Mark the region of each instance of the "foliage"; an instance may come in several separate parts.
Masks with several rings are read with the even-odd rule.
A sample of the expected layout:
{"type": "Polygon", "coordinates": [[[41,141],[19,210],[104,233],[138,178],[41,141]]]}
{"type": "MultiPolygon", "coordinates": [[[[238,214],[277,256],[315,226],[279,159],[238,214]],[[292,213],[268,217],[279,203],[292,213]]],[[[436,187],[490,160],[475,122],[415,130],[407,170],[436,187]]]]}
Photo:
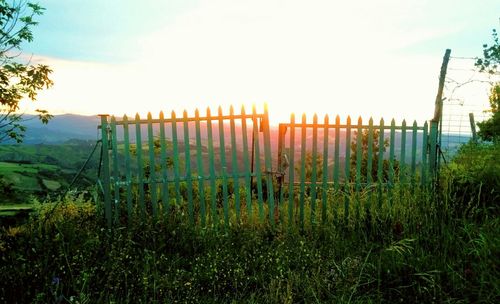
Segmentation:
{"type": "Polygon", "coordinates": [[[498,217],[482,223],[453,218],[446,208],[437,208],[424,196],[413,196],[414,203],[404,215],[382,215],[366,218],[357,224],[351,225],[341,221],[302,231],[246,224],[222,230],[192,227],[175,215],[159,222],[130,222],[128,226],[109,230],[101,228],[104,224],[93,204],[78,197],[65,198],[46,222],[45,217],[54,204],[40,205],[31,220],[24,226],[1,228],[0,237],[0,302],[44,303],[51,302],[88,303],[94,302],[137,303],[191,302],[196,303],[277,303],[315,302],[328,303],[367,302],[390,303],[399,302],[418,303],[460,302],[493,303],[497,299],[500,289],[498,282],[499,271],[495,258],[500,253],[499,224],[498,217]]]}
{"type": "MultiPolygon", "coordinates": [[[[379,157],[383,157],[383,155],[389,145],[389,141],[386,137],[382,145],[379,142],[380,130],[374,130],[372,137],[372,145],[371,149],[372,153],[372,166],[370,176],[372,181],[378,181],[378,165],[379,157]]],[[[366,182],[368,175],[368,161],[369,139],[369,130],[362,130],[361,149],[361,168],[360,172],[361,176],[361,182],[366,182]]],[[[357,155],[357,131],[355,131],[355,138],[351,141],[350,170],[351,180],[354,181],[356,177],[357,155]]],[[[389,175],[390,165],[389,160],[385,159],[382,162],[381,180],[386,183],[389,179],[389,175]]],[[[392,164],[395,175],[399,170],[399,162],[394,159],[392,164]]]]}
{"type": "Polygon", "coordinates": [[[499,113],[500,105],[500,82],[494,85],[490,90],[489,102],[490,102],[491,109],[489,110],[492,114],[491,118],[477,124],[480,129],[478,133],[479,137],[486,141],[498,141],[500,138],[500,111],[499,113]]]}
{"type": "Polygon", "coordinates": [[[494,28],[492,31],[493,45],[488,46],[488,44],[483,44],[483,58],[477,58],[475,64],[478,68],[479,67],[481,72],[487,72],[491,74],[495,73],[500,63],[500,45],[497,31],[494,28]]]}
{"type": "MultiPolygon", "coordinates": [[[[26,128],[23,124],[22,114],[18,113],[20,101],[25,98],[35,102],[38,92],[43,89],[51,87],[53,83],[49,76],[52,71],[48,66],[43,64],[33,65],[18,60],[21,56],[21,44],[25,42],[33,42],[32,28],[39,23],[34,18],[42,14],[44,9],[39,5],[26,0],[16,1],[0,0],[0,60],[2,63],[0,69],[0,142],[10,139],[14,140],[18,143],[22,141],[26,128]]],[[[52,116],[45,110],[37,110],[39,119],[46,124],[52,116]]]]}
{"type": "Polygon", "coordinates": [[[443,183],[450,200],[454,208],[459,215],[468,216],[474,216],[483,219],[484,215],[499,214],[499,209],[498,203],[500,200],[500,164],[498,161],[500,158],[500,143],[490,144],[480,144],[470,143],[462,146],[453,160],[445,169],[442,175],[445,177],[443,183]],[[471,214],[474,210],[476,214],[471,214]]]}
{"type": "MultiPolygon", "coordinates": [[[[500,114],[499,110],[500,106],[500,82],[496,82],[492,87],[490,91],[489,101],[491,107],[490,111],[492,114],[491,118],[482,122],[478,123],[480,129],[478,133],[479,137],[487,141],[497,141],[500,137],[500,114]]],[[[496,74],[500,63],[500,45],[497,31],[493,28],[492,38],[493,36],[493,45],[488,46],[487,44],[483,44],[483,58],[476,59],[475,65],[479,68],[481,72],[486,72],[490,74],[496,74]]]]}

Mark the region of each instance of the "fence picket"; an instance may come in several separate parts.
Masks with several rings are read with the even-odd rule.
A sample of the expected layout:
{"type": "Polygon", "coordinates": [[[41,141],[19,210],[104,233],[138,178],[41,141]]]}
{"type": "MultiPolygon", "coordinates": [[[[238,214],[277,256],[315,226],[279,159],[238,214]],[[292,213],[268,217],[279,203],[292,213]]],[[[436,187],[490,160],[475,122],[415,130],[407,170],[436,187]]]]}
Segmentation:
{"type": "Polygon", "coordinates": [[[295,198],[294,193],[294,187],[295,179],[294,181],[295,173],[295,115],[293,112],[290,117],[290,130],[289,153],[289,186],[288,197],[289,201],[288,208],[288,215],[289,225],[292,225],[293,221],[294,201],[295,198]]]}
{"type": "Polygon", "coordinates": [[[212,225],[216,225],[218,221],[217,209],[216,194],[215,170],[214,161],[214,150],[213,139],[212,120],[210,108],[207,108],[206,112],[207,120],[207,130],[208,144],[209,166],[209,173],[211,177],[210,181],[211,195],[210,197],[211,201],[211,211],[212,225]]]}
{"type": "Polygon", "coordinates": [[[141,216],[144,221],[145,218],[145,212],[146,214],[145,208],[144,175],[144,169],[142,155],[142,139],[141,130],[140,117],[138,112],[135,117],[136,135],[136,152],[138,183],[139,200],[139,204],[141,212],[141,216]]]}
{"type": "Polygon", "coordinates": [[[391,208],[393,204],[393,199],[394,177],[394,173],[395,175],[394,168],[395,146],[395,121],[393,118],[391,121],[390,134],[389,155],[389,173],[388,190],[389,204],[391,208]]]}
{"type": "Polygon", "coordinates": [[[148,129],[148,135],[149,169],[149,180],[148,185],[149,183],[150,196],[153,214],[153,217],[156,218],[158,214],[157,209],[157,194],[156,173],[155,150],[154,138],[152,120],[152,116],[150,112],[147,115],[148,125],[147,123],[148,129]]]}
{"type": "Polygon", "coordinates": [[[301,228],[305,227],[304,226],[304,213],[305,191],[305,182],[306,176],[305,172],[306,168],[305,164],[306,162],[306,114],[302,114],[301,135],[301,160],[300,181],[300,185],[299,218],[299,223],[301,228]]]}
{"type": "Polygon", "coordinates": [[[384,126],[384,122],[383,117],[380,121],[379,126],[379,135],[378,160],[377,169],[378,191],[378,206],[379,210],[381,208],[382,200],[382,191],[383,185],[382,187],[384,177],[383,166],[383,161],[384,163],[383,157],[385,152],[384,131],[385,133],[384,126]]]}
{"type": "Polygon", "coordinates": [[[199,114],[199,110],[197,108],[195,111],[195,118],[196,140],[196,148],[197,166],[198,186],[199,200],[201,216],[201,224],[204,228],[206,224],[206,208],[204,182],[205,177],[204,172],[202,156],[201,135],[201,131],[199,114]]]}
{"type": "Polygon", "coordinates": [[[247,211],[249,220],[252,221],[252,195],[251,191],[252,187],[251,182],[251,173],[249,161],[248,145],[247,126],[247,118],[244,106],[241,106],[241,117],[242,115],[241,124],[242,138],[243,150],[243,157],[245,172],[245,177],[246,187],[245,187],[247,211]]]}
{"type": "Polygon", "coordinates": [[[310,189],[311,205],[311,212],[310,216],[311,216],[310,220],[311,224],[315,224],[316,218],[315,219],[316,213],[316,202],[317,180],[317,137],[318,119],[317,114],[314,114],[313,119],[313,130],[312,153],[312,172],[310,189]]]}
{"type": "Polygon", "coordinates": [[[180,185],[179,159],[178,144],[178,139],[177,124],[176,113],[172,110],[171,117],[172,142],[173,146],[173,153],[172,158],[173,156],[174,174],[174,180],[176,203],[177,207],[181,204],[180,185]]]}
{"type": "Polygon", "coordinates": [[[117,224],[119,220],[120,210],[120,190],[121,180],[119,171],[118,166],[117,142],[116,129],[116,121],[115,116],[111,116],[111,121],[110,125],[111,129],[111,135],[112,157],[113,168],[114,190],[114,200],[112,204],[112,212],[114,215],[114,220],[117,224]]]}
{"type": "Polygon", "coordinates": [[[321,216],[323,224],[327,220],[327,195],[328,183],[327,185],[328,179],[328,164],[329,130],[329,118],[326,114],[324,118],[323,137],[323,153],[322,186],[322,192],[321,196],[322,200],[322,212],[321,216]]]}
{"type": "MultiPolygon", "coordinates": [[[[368,188],[371,184],[372,186],[373,178],[372,174],[373,166],[373,155],[374,151],[373,150],[374,138],[373,118],[371,117],[370,116],[368,129],[367,154],[367,171],[366,176],[367,184],[368,188]]],[[[369,197],[366,203],[367,203],[366,209],[368,210],[370,209],[373,197],[373,192],[370,188],[368,193],[369,197]]]]}
{"type": "Polygon", "coordinates": [[[426,186],[427,182],[427,174],[428,170],[427,165],[428,167],[427,160],[427,152],[429,151],[428,132],[428,127],[429,127],[427,122],[425,122],[424,125],[423,137],[422,148],[422,157],[421,178],[421,182],[422,186],[426,186]]]}
{"type": "Polygon", "coordinates": [[[240,222],[240,203],[239,170],[239,166],[237,160],[237,156],[236,133],[235,126],[234,109],[232,105],[230,107],[230,123],[231,143],[232,161],[233,177],[234,193],[236,212],[236,218],[238,225],[240,222]]]}
{"type": "Polygon", "coordinates": [[[253,159],[255,166],[255,173],[257,189],[258,204],[259,214],[259,219],[262,223],[264,220],[263,197],[262,180],[261,169],[260,150],[259,129],[259,125],[255,105],[252,108],[253,133],[253,139],[254,151],[253,159]]]}
{"type": "Polygon", "coordinates": [[[222,175],[222,188],[224,218],[225,226],[228,227],[229,225],[229,217],[228,194],[227,170],[227,168],[225,141],[224,125],[223,118],[222,107],[219,106],[218,110],[218,114],[219,120],[218,118],[219,140],[220,156],[222,175]]]}
{"type": "Polygon", "coordinates": [[[189,132],[188,117],[187,111],[183,111],[183,127],[184,141],[185,163],[185,177],[187,189],[188,210],[189,220],[193,225],[195,220],[194,215],[193,188],[192,183],[191,160],[191,156],[190,147],[189,132]]]}
{"type": "Polygon", "coordinates": [[[357,128],[356,145],[356,175],[355,180],[356,200],[355,204],[356,218],[359,218],[359,206],[360,202],[359,193],[361,189],[361,169],[363,161],[362,149],[363,139],[363,128],[362,119],[359,115],[357,128]]]}
{"type": "Polygon", "coordinates": [[[401,149],[400,154],[400,160],[399,177],[399,181],[403,187],[405,185],[406,181],[407,170],[406,167],[406,133],[407,131],[406,120],[403,119],[402,123],[401,132],[401,141],[400,145],[401,149]]]}
{"type": "Polygon", "coordinates": [[[411,184],[412,192],[415,186],[416,165],[416,158],[417,152],[416,154],[417,144],[417,131],[418,131],[417,127],[417,123],[415,120],[412,127],[412,142],[411,163],[411,184]]]}
{"type": "Polygon", "coordinates": [[[107,115],[100,115],[101,119],[101,126],[102,154],[103,174],[104,184],[103,182],[104,202],[104,209],[106,221],[109,228],[112,226],[111,196],[110,189],[110,183],[109,160],[109,147],[108,126],[107,115]]]}
{"type": "Polygon", "coordinates": [[[168,214],[169,210],[169,200],[168,173],[168,165],[167,160],[168,162],[166,151],[165,125],[164,114],[162,110],[159,115],[160,141],[160,153],[161,161],[162,183],[162,201],[164,217],[168,214]]]}
{"type": "Polygon", "coordinates": [[[125,171],[127,187],[126,191],[127,211],[129,221],[132,217],[133,212],[132,211],[133,206],[132,205],[132,187],[131,166],[129,136],[129,129],[128,118],[125,114],[123,118],[124,125],[123,123],[124,135],[124,151],[125,171]]]}
{"type": "Polygon", "coordinates": [[[274,226],[275,220],[274,214],[275,210],[274,201],[274,195],[272,170],[271,153],[270,131],[269,118],[267,104],[264,105],[264,106],[263,127],[262,126],[264,145],[264,154],[266,174],[267,190],[267,200],[269,211],[269,218],[272,226],[274,226]]]}
{"type": "Polygon", "coordinates": [[[350,145],[351,141],[351,119],[348,115],[346,126],[346,145],[345,150],[346,148],[345,157],[345,174],[344,195],[345,199],[344,200],[344,215],[346,222],[349,216],[350,200],[350,155],[351,149],[350,145]]]}

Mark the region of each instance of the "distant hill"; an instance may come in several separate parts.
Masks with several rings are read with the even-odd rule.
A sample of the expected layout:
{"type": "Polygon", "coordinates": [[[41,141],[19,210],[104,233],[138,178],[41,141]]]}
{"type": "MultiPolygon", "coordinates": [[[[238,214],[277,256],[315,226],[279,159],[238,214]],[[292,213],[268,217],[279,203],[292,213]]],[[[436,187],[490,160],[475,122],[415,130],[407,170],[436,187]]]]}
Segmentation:
{"type": "MultiPolygon", "coordinates": [[[[36,116],[30,115],[23,116],[28,120],[23,124],[28,128],[25,134],[24,143],[27,144],[58,144],[63,143],[71,139],[89,140],[97,138],[97,127],[99,123],[99,118],[96,116],[86,116],[70,114],[66,114],[62,115],[57,115],[52,119],[46,125],[41,123],[36,116]]],[[[2,144],[10,144],[14,143],[13,141],[9,141],[2,144]]]]}

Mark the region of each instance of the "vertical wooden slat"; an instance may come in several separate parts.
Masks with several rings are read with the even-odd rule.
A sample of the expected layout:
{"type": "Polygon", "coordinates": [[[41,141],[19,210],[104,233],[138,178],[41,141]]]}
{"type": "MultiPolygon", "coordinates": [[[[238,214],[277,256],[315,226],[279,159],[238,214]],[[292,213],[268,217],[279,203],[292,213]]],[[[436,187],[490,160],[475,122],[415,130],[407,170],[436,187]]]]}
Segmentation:
{"type": "Polygon", "coordinates": [[[229,215],[228,196],[227,173],[227,167],[225,143],[224,126],[223,115],[221,106],[219,106],[218,111],[218,122],[219,134],[220,156],[222,173],[223,199],[223,205],[225,224],[227,228],[229,225],[229,215]]]}
{"type": "Polygon", "coordinates": [[[263,198],[262,183],[261,166],[260,151],[259,128],[258,120],[255,105],[253,105],[252,109],[253,131],[253,138],[255,153],[254,158],[255,170],[257,189],[259,216],[260,221],[263,222],[264,220],[263,198]]]}
{"type": "Polygon", "coordinates": [[[402,124],[401,133],[401,143],[400,148],[401,146],[400,157],[399,180],[399,182],[401,183],[401,187],[405,185],[407,172],[406,171],[406,135],[407,129],[406,120],[403,120],[402,124]]]}
{"type": "Polygon", "coordinates": [[[346,126],[346,139],[345,144],[346,142],[345,161],[345,180],[344,189],[345,193],[344,194],[345,198],[344,205],[344,215],[346,222],[349,216],[350,200],[350,163],[351,141],[351,119],[348,115],[346,126]]]}
{"type": "Polygon", "coordinates": [[[321,215],[323,223],[326,222],[327,216],[327,195],[328,183],[327,185],[328,179],[328,157],[329,135],[329,116],[325,115],[324,119],[323,140],[323,166],[322,175],[323,173],[322,180],[322,215],[321,215]]]}
{"type": "Polygon", "coordinates": [[[136,141],[136,150],[137,168],[138,184],[139,200],[139,204],[141,212],[142,219],[145,219],[145,204],[144,181],[144,166],[142,156],[142,139],[141,128],[140,117],[138,112],[135,117],[136,141]]]}
{"type": "Polygon", "coordinates": [[[160,158],[162,177],[162,198],[163,212],[166,217],[169,211],[169,198],[168,175],[168,167],[166,149],[165,123],[163,110],[159,115],[160,140],[160,158]]]}
{"type": "Polygon", "coordinates": [[[429,141],[429,169],[431,176],[431,180],[432,178],[433,182],[436,177],[438,162],[438,152],[437,148],[438,142],[438,136],[439,124],[437,121],[431,120],[430,126],[429,141]]]}
{"type": "Polygon", "coordinates": [[[127,186],[126,193],[127,207],[127,211],[128,219],[131,219],[132,215],[132,188],[131,167],[130,150],[129,127],[128,118],[125,114],[123,118],[124,138],[124,147],[125,169],[125,173],[127,186]]]}
{"type": "Polygon", "coordinates": [[[334,184],[335,190],[339,190],[340,169],[340,119],[339,115],[336,116],[335,125],[335,141],[334,162],[334,174],[333,176],[334,180],[334,184]]]}
{"type": "Polygon", "coordinates": [[[426,121],[424,125],[423,135],[422,146],[422,156],[421,177],[421,185],[426,187],[427,183],[428,164],[427,161],[428,149],[429,145],[428,138],[428,129],[429,127],[427,121],[426,121]]]}
{"type": "Polygon", "coordinates": [[[197,167],[199,199],[201,216],[201,224],[204,228],[206,224],[206,207],[204,187],[204,178],[205,180],[204,172],[202,155],[201,132],[199,111],[197,108],[195,111],[195,117],[196,139],[196,145],[197,167]]]}
{"type": "Polygon", "coordinates": [[[114,200],[112,206],[112,212],[114,215],[114,219],[115,223],[119,223],[120,209],[120,187],[121,179],[118,167],[118,153],[116,129],[116,120],[114,116],[112,116],[110,126],[111,126],[112,154],[113,169],[114,189],[114,200]]]}
{"type": "Polygon", "coordinates": [[[416,161],[417,137],[417,131],[418,131],[417,127],[417,123],[415,120],[412,127],[412,143],[411,162],[411,185],[412,191],[413,191],[415,184],[416,165],[416,161]]]}
{"type": "MultiPolygon", "coordinates": [[[[335,124],[335,128],[334,159],[333,176],[335,193],[336,192],[338,192],[340,188],[340,116],[336,114],[335,124]]],[[[334,201],[334,206],[332,206],[333,219],[336,221],[337,219],[337,212],[338,206],[334,201]]]]}
{"type": "Polygon", "coordinates": [[[295,115],[293,112],[290,117],[290,128],[289,151],[289,194],[288,213],[289,225],[293,225],[293,214],[295,194],[294,188],[295,166],[295,115]]]}
{"type": "Polygon", "coordinates": [[[275,219],[274,216],[275,209],[274,202],[274,193],[273,184],[272,167],[271,148],[270,131],[269,118],[267,104],[265,104],[264,107],[263,130],[264,148],[264,154],[266,171],[267,193],[267,201],[269,209],[269,218],[272,226],[274,224],[275,219]]]}
{"type": "Polygon", "coordinates": [[[252,218],[252,205],[251,186],[252,188],[251,181],[251,172],[249,158],[248,140],[247,129],[247,119],[244,106],[242,106],[241,111],[242,120],[241,118],[241,124],[243,147],[243,157],[245,172],[245,180],[246,184],[245,188],[248,217],[251,222],[252,218]]]}
{"type": "Polygon", "coordinates": [[[357,127],[356,148],[356,174],[355,178],[356,200],[355,208],[356,214],[356,218],[359,219],[360,209],[359,211],[361,184],[361,169],[363,161],[363,153],[362,149],[363,139],[363,134],[362,119],[359,115],[357,127]]]}
{"type": "Polygon", "coordinates": [[[188,212],[190,224],[194,224],[195,221],[194,216],[194,212],[193,189],[192,182],[191,161],[190,142],[189,138],[189,134],[188,115],[186,110],[184,110],[183,115],[183,132],[184,136],[185,168],[185,177],[187,188],[188,212]]]}
{"type": "Polygon", "coordinates": [[[171,114],[172,137],[173,149],[173,153],[174,177],[175,193],[176,199],[176,203],[178,206],[181,202],[180,187],[180,183],[179,160],[178,143],[177,122],[176,115],[175,111],[172,111],[171,114]]]}
{"type": "Polygon", "coordinates": [[[234,195],[235,199],[236,215],[237,223],[240,223],[240,201],[239,170],[239,165],[237,161],[237,152],[236,135],[235,124],[234,113],[234,109],[232,105],[230,107],[230,122],[231,142],[232,162],[233,175],[234,195]]]}
{"type": "Polygon", "coordinates": [[[367,186],[369,190],[368,195],[369,195],[366,208],[369,210],[371,206],[373,196],[372,193],[371,187],[373,182],[373,178],[372,174],[373,170],[373,144],[374,140],[373,135],[374,137],[373,118],[371,117],[370,116],[368,129],[367,154],[367,171],[366,176],[367,186]]]}
{"type": "Polygon", "coordinates": [[[150,197],[152,206],[153,216],[156,220],[158,214],[157,209],[157,195],[156,172],[155,150],[154,139],[152,120],[152,116],[149,112],[147,116],[148,124],[147,122],[148,128],[148,142],[149,162],[149,166],[150,170],[149,179],[148,184],[149,182],[150,197]]]}
{"type": "Polygon", "coordinates": [[[385,146],[384,137],[385,133],[384,120],[385,119],[381,118],[380,123],[379,129],[378,156],[377,172],[378,188],[378,206],[380,210],[382,203],[383,199],[382,197],[382,193],[384,178],[384,172],[383,168],[384,158],[385,146]]]}
{"type": "Polygon", "coordinates": [[[302,114],[301,135],[301,163],[300,186],[299,217],[299,223],[301,228],[304,228],[304,211],[305,195],[306,163],[306,114],[302,114]]]}
{"type": "Polygon", "coordinates": [[[110,186],[109,149],[108,126],[108,115],[100,115],[101,119],[101,129],[102,151],[103,149],[102,158],[103,177],[104,201],[104,206],[105,216],[107,223],[109,229],[112,225],[111,197],[110,186]]]}
{"type": "Polygon", "coordinates": [[[212,120],[210,108],[207,108],[206,112],[207,118],[207,129],[208,145],[209,167],[210,181],[211,195],[210,200],[211,198],[211,214],[213,225],[216,225],[218,221],[217,211],[216,192],[217,191],[216,186],[216,178],[214,162],[214,150],[213,141],[212,120]]]}
{"type": "Polygon", "coordinates": [[[358,119],[356,142],[356,173],[355,180],[356,192],[359,192],[361,189],[361,178],[362,156],[362,145],[363,137],[362,130],[363,132],[362,125],[362,120],[361,115],[358,119]]]}
{"type": "Polygon", "coordinates": [[[388,189],[389,203],[392,208],[393,200],[394,177],[394,165],[395,143],[395,120],[393,119],[391,120],[390,135],[389,157],[389,174],[388,189]]]}
{"type": "Polygon", "coordinates": [[[313,130],[312,153],[312,164],[311,162],[312,170],[311,183],[310,187],[311,209],[310,220],[311,224],[314,224],[316,220],[316,202],[317,180],[317,139],[318,119],[317,114],[314,114],[313,119],[313,130]]]}

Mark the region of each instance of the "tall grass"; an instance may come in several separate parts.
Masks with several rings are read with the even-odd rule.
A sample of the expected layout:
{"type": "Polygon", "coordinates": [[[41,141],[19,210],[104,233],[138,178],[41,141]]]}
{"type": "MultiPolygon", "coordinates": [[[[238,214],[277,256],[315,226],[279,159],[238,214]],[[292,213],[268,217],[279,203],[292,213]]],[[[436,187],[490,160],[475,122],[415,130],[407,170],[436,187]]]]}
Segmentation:
{"type": "MultiPolygon", "coordinates": [[[[0,236],[0,301],[11,303],[64,303],[174,303],[391,303],[398,302],[417,303],[496,303],[500,296],[498,257],[500,253],[499,222],[497,217],[491,217],[486,221],[464,216],[458,217],[449,197],[453,194],[444,192],[439,200],[430,192],[399,188],[393,206],[380,208],[371,202],[369,193],[348,195],[359,207],[360,213],[353,212],[345,219],[340,201],[337,216],[330,212],[326,222],[300,227],[287,222],[286,215],[274,228],[265,222],[243,220],[237,224],[233,213],[231,225],[191,226],[182,208],[174,209],[170,216],[157,222],[140,220],[129,222],[126,226],[108,230],[92,203],[79,198],[67,198],[42,226],[43,219],[54,203],[40,205],[27,224],[19,227],[3,227],[0,236]]],[[[337,204],[339,198],[331,192],[328,204],[337,204]]],[[[385,197],[382,206],[389,206],[385,197]]]]}

